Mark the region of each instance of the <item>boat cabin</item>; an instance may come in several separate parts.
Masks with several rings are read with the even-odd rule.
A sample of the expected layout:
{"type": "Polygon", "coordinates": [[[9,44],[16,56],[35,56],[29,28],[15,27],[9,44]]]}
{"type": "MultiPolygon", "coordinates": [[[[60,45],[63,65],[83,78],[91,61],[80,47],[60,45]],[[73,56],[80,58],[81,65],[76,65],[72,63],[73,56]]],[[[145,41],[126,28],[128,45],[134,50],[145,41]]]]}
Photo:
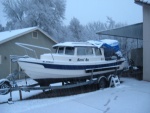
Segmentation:
{"type": "MultiPolygon", "coordinates": [[[[67,61],[71,62],[69,61],[78,62],[85,62],[101,60],[101,61],[105,60],[104,53],[104,49],[102,48],[100,48],[94,45],[87,42],[67,42],[63,43],[60,43],[53,46],[54,50],[55,48],[55,53],[53,53],[54,61],[67,61]]],[[[45,58],[43,57],[46,56],[46,54],[42,55],[41,54],[41,58],[45,58]]]]}

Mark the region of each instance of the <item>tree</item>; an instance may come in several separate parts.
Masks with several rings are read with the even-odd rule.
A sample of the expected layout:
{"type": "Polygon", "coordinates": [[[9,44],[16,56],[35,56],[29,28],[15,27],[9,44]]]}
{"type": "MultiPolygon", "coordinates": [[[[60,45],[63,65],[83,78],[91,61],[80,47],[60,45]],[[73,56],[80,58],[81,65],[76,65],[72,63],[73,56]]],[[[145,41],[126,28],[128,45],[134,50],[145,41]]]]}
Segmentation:
{"type": "Polygon", "coordinates": [[[24,24],[25,15],[25,11],[26,1],[28,0],[14,0],[16,1],[9,0],[5,0],[1,3],[4,5],[4,11],[8,20],[12,23],[15,23],[13,27],[13,29],[20,28],[22,28],[24,24]]]}
{"type": "Polygon", "coordinates": [[[76,18],[72,18],[72,20],[70,22],[69,28],[72,33],[73,38],[78,41],[81,41],[82,39],[82,32],[83,28],[78,19],[76,18]]]}
{"type": "Polygon", "coordinates": [[[4,31],[4,27],[0,24],[0,32],[4,31]]]}
{"type": "Polygon", "coordinates": [[[98,40],[99,38],[100,37],[96,34],[98,31],[102,31],[105,30],[105,26],[104,23],[103,23],[99,21],[95,22],[93,22],[86,25],[85,27],[85,31],[86,37],[85,36],[86,40],[98,40]]]}
{"type": "Polygon", "coordinates": [[[106,20],[105,26],[107,30],[115,28],[115,22],[111,17],[107,17],[107,22],[106,20]]]}
{"type": "Polygon", "coordinates": [[[62,23],[63,18],[64,20],[65,4],[65,0],[14,0],[16,1],[9,0],[5,0],[4,2],[3,0],[4,10],[5,14],[6,12],[7,18],[10,20],[8,21],[14,25],[12,29],[15,29],[27,27],[38,26],[43,29],[43,30],[47,32],[52,36],[53,36],[55,31],[58,31],[59,27],[62,23]]]}

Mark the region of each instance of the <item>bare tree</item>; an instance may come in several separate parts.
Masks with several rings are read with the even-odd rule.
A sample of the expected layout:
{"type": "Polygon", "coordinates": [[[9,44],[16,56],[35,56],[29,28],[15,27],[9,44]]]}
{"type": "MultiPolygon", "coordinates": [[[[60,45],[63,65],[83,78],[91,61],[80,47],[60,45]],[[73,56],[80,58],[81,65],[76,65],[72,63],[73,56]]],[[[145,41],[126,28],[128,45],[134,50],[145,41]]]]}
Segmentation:
{"type": "MultiPolygon", "coordinates": [[[[9,0],[5,0],[4,2],[3,0],[4,10],[4,11],[6,15],[9,20],[9,23],[11,23],[13,25],[12,29],[21,28],[27,27],[38,26],[47,32],[51,35],[55,35],[54,34],[55,31],[59,31],[59,27],[57,26],[61,26],[62,22],[63,18],[64,20],[65,4],[65,0],[14,0],[16,1],[9,0]]],[[[10,25],[10,24],[7,25],[11,26],[10,25]]]]}
{"type": "Polygon", "coordinates": [[[9,0],[5,0],[1,3],[4,5],[4,11],[6,15],[7,19],[13,23],[15,23],[15,27],[14,25],[13,29],[18,28],[22,28],[23,26],[24,19],[25,13],[25,11],[24,7],[25,9],[24,5],[25,5],[27,0],[14,0],[16,1],[9,0]]]}
{"type": "Polygon", "coordinates": [[[80,41],[82,40],[82,34],[83,26],[82,26],[77,18],[72,18],[72,21],[71,19],[69,27],[71,32],[72,32],[72,36],[73,36],[75,40],[80,41]]]}
{"type": "Polygon", "coordinates": [[[95,22],[88,23],[85,27],[85,30],[86,34],[85,32],[86,37],[85,38],[89,40],[98,40],[99,38],[99,37],[96,33],[96,32],[105,30],[105,24],[99,21],[95,22]]]}
{"type": "Polygon", "coordinates": [[[0,24],[0,32],[4,31],[4,27],[0,24]]]}

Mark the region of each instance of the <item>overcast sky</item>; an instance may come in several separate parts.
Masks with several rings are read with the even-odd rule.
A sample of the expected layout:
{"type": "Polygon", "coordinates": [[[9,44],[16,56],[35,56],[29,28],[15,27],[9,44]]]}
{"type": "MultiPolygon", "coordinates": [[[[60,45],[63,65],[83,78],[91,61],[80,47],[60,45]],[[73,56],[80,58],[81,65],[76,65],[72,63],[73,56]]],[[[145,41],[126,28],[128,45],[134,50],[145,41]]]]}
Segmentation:
{"type": "Polygon", "coordinates": [[[140,6],[134,3],[134,0],[66,0],[66,11],[65,15],[66,19],[64,22],[65,24],[69,24],[70,20],[74,17],[76,17],[80,22],[80,23],[84,25],[90,22],[96,21],[100,21],[105,22],[107,21],[107,16],[111,17],[113,17],[111,18],[117,22],[121,22],[129,24],[127,25],[131,24],[138,23],[143,21],[142,14],[142,6],[140,6]]]}
{"type": "MultiPolygon", "coordinates": [[[[142,7],[134,3],[134,0],[66,0],[66,9],[65,16],[64,25],[68,25],[70,21],[73,17],[77,18],[80,22],[80,23],[84,25],[90,22],[97,21],[106,22],[107,20],[107,16],[111,17],[111,18],[117,22],[127,23],[128,25],[137,23],[142,22],[143,18],[142,17],[142,7]]],[[[4,25],[6,21],[5,17],[4,19],[4,15],[2,12],[3,8],[1,4],[0,5],[0,23],[4,25]]]]}

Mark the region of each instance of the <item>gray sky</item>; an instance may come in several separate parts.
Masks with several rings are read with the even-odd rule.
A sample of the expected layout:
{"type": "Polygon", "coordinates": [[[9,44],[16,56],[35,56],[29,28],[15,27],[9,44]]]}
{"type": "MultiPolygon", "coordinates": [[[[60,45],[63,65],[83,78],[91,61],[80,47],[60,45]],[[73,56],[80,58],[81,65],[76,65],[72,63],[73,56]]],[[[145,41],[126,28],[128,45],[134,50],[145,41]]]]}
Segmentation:
{"type": "MultiPolygon", "coordinates": [[[[64,25],[68,25],[70,21],[73,17],[77,18],[80,22],[80,23],[84,25],[90,22],[97,21],[106,22],[107,20],[107,16],[112,17],[112,19],[116,21],[117,22],[127,23],[128,25],[137,23],[142,22],[143,18],[142,17],[142,7],[134,3],[134,0],[66,0],[66,9],[65,16],[64,25]]],[[[2,12],[3,8],[1,4],[0,5],[0,23],[4,25],[6,22],[6,18],[5,20],[4,15],[2,12]]]]}
{"type": "Polygon", "coordinates": [[[66,11],[65,15],[66,19],[63,23],[68,25],[70,21],[73,17],[77,18],[80,22],[80,23],[84,25],[90,22],[96,21],[100,21],[105,22],[107,21],[107,16],[112,17],[112,19],[116,21],[117,22],[121,22],[129,24],[133,24],[138,23],[143,21],[142,14],[142,6],[140,6],[134,3],[134,0],[66,0],[66,11]]]}

